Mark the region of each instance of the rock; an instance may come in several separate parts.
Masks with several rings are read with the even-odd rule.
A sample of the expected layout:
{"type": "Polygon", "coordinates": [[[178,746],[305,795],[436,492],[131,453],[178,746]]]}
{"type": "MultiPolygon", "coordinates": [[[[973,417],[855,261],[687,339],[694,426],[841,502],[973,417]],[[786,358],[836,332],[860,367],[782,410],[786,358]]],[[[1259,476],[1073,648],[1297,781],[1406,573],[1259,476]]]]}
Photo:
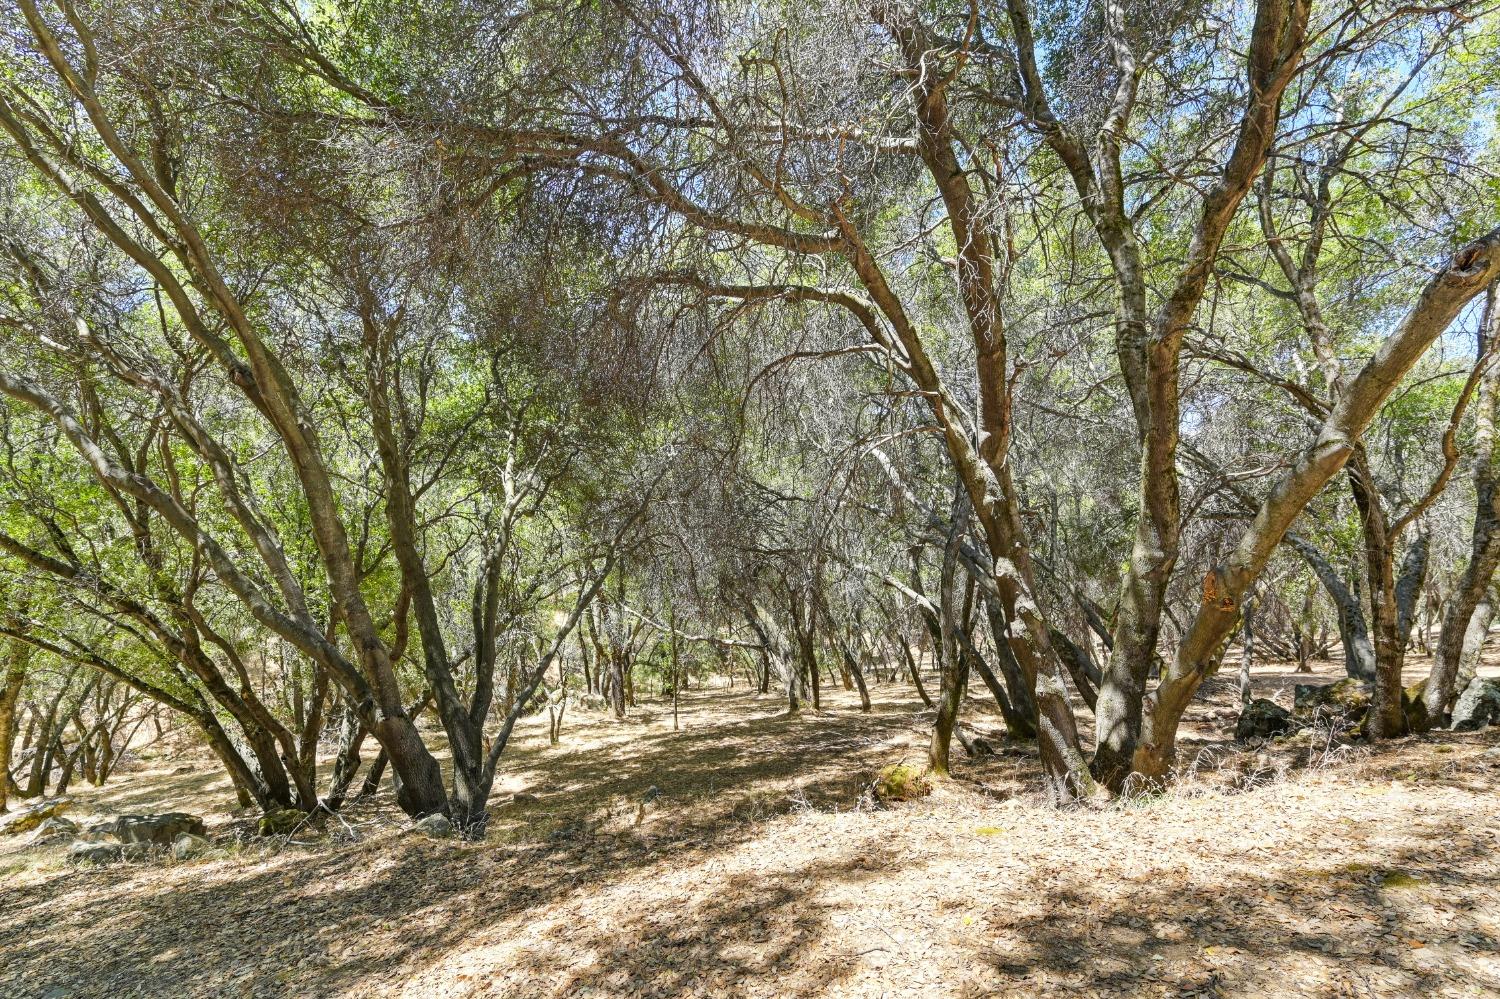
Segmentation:
{"type": "Polygon", "coordinates": [[[1406,687],[1402,692],[1401,703],[1408,733],[1421,733],[1429,731],[1433,726],[1433,721],[1430,717],[1424,699],[1425,681],[1406,687]]]}
{"type": "Polygon", "coordinates": [[[539,797],[535,794],[527,792],[518,792],[512,795],[511,800],[512,804],[533,804],[539,802],[539,797]]]}
{"type": "Polygon", "coordinates": [[[54,816],[44,820],[37,828],[31,839],[31,843],[41,843],[54,842],[74,838],[78,833],[80,828],[75,822],[60,816],[54,816]]]}
{"type": "Polygon", "coordinates": [[[899,801],[906,801],[925,796],[932,792],[932,786],[924,771],[908,764],[894,764],[883,769],[872,786],[876,799],[882,802],[899,801]]]}
{"type": "Polygon", "coordinates": [[[1340,724],[1349,727],[1360,725],[1368,712],[1372,697],[1372,689],[1355,678],[1347,678],[1328,685],[1297,685],[1294,689],[1294,715],[1328,725],[1340,724]]]}
{"type": "Polygon", "coordinates": [[[182,812],[156,814],[122,815],[114,820],[108,832],[123,843],[170,846],[177,837],[185,833],[200,836],[205,835],[205,825],[200,817],[182,812]]]}
{"type": "Polygon", "coordinates": [[[1326,729],[1320,732],[1313,726],[1297,726],[1287,734],[1274,738],[1275,744],[1282,748],[1307,753],[1326,751],[1334,746],[1346,744],[1338,739],[1329,739],[1331,733],[1326,729]]]}
{"type": "Polygon", "coordinates": [[[46,820],[60,815],[74,803],[68,796],[44,800],[8,816],[0,824],[0,834],[13,835],[29,831],[38,827],[46,820]]]}
{"type": "Polygon", "coordinates": [[[1500,679],[1475,677],[1458,697],[1452,713],[1452,728],[1456,731],[1475,731],[1490,725],[1500,725],[1500,679]]]}
{"type": "Polygon", "coordinates": [[[1242,710],[1236,724],[1236,741],[1247,742],[1251,740],[1268,740],[1291,731],[1296,727],[1290,712],[1268,699],[1260,698],[1254,700],[1242,710]]]}
{"type": "Polygon", "coordinates": [[[171,846],[171,854],[174,859],[180,861],[192,859],[201,855],[212,847],[211,842],[205,837],[187,833],[183,833],[174,840],[171,846]]]}
{"type": "Polygon", "coordinates": [[[264,815],[257,824],[257,834],[262,837],[281,836],[288,836],[304,825],[308,817],[307,813],[294,809],[280,809],[264,815]]]}
{"type": "Polygon", "coordinates": [[[72,863],[84,863],[99,864],[116,862],[123,859],[123,849],[122,845],[87,841],[74,842],[68,852],[68,860],[72,863]]]}
{"type": "Polygon", "coordinates": [[[442,839],[451,837],[454,832],[454,827],[448,817],[439,813],[434,813],[418,820],[413,826],[413,832],[435,839],[442,839]]]}

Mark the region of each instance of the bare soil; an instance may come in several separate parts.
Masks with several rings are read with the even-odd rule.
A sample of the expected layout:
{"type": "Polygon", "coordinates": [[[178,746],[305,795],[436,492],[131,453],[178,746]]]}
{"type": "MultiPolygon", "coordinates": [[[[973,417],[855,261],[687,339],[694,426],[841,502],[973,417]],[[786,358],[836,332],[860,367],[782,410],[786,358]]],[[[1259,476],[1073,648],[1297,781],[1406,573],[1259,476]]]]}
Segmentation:
{"type": "MultiPolygon", "coordinates": [[[[1372,748],[1305,741],[1248,751],[1231,744],[1238,696],[1229,677],[1211,680],[1182,739],[1183,775],[1173,790],[1093,811],[1052,809],[1036,794],[1034,750],[998,738],[999,722],[977,696],[965,716],[1000,752],[958,765],[931,797],[883,810],[861,805],[862,793],[882,764],[923,760],[930,717],[907,684],[873,684],[874,710],[862,715],[854,694],[827,692],[822,713],[785,717],[776,698],[720,688],[685,693],[678,732],[668,704],[643,704],[628,722],[573,711],[560,746],[548,746],[544,717],[525,722],[503,764],[490,838],[478,844],[413,837],[386,793],[291,839],[247,841],[203,859],[70,868],[60,846],[28,847],[23,836],[0,843],[0,997],[230,996],[726,996],[1500,996],[1500,732],[1420,735],[1372,748]],[[539,800],[511,803],[518,790],[539,800]]],[[[145,762],[102,788],[79,789],[74,819],[150,810],[194,810],[221,836],[249,826],[209,760],[145,762]]],[[[1309,679],[1275,663],[1255,672],[1255,691],[1290,706],[1291,686],[1309,679]]],[[[1316,680],[1337,679],[1335,667],[1322,663],[1316,680]]]]}

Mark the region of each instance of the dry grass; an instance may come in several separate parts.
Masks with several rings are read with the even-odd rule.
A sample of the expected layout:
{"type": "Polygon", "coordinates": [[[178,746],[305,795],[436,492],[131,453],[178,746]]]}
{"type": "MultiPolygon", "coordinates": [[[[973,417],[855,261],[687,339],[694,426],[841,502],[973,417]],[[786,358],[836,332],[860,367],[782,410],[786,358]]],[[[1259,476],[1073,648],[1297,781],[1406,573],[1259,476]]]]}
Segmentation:
{"type": "MultiPolygon", "coordinates": [[[[55,852],[0,848],[0,996],[547,996],[1272,995],[1325,996],[1500,995],[1500,803],[1495,733],[1432,735],[1356,751],[1329,744],[1233,748],[1234,688],[1219,680],[1195,709],[1183,742],[1184,778],[1169,793],[1135,796],[1103,811],[1055,811],[1036,798],[1032,750],[997,740],[997,756],[966,762],[929,797],[887,809],[860,809],[861,792],[884,764],[922,759],[929,717],[901,686],[874,686],[875,711],[861,716],[851,695],[831,694],[823,714],[784,718],[775,699],[718,689],[685,697],[682,732],[672,732],[669,710],[648,706],[627,724],[576,714],[561,747],[548,747],[542,719],[527,725],[506,764],[497,798],[526,789],[538,802],[499,805],[488,842],[468,844],[413,839],[385,799],[357,807],[319,839],[243,847],[212,859],[74,871],[55,852]],[[654,785],[661,794],[637,827],[641,796],[654,785]]],[[[187,808],[228,829],[229,791],[213,773],[173,774],[165,765],[84,794],[81,811],[187,808]]],[[[1257,673],[1257,693],[1268,696],[1305,679],[1275,667],[1257,673]]],[[[999,727],[976,699],[967,717],[982,733],[999,727]]]]}

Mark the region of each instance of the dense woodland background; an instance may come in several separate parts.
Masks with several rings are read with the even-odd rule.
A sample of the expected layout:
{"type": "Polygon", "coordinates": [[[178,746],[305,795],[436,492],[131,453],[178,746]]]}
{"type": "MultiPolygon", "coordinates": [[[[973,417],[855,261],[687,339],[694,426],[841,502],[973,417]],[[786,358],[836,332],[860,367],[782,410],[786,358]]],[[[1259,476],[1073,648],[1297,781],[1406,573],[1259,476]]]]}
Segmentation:
{"type": "Polygon", "coordinates": [[[332,812],[389,773],[408,816],[443,813],[467,836],[482,837],[514,725],[541,711],[562,740],[570,703],[631,715],[638,700],[733,684],[779,694],[788,712],[818,710],[829,686],[913,685],[932,710],[929,770],[995,750],[962,716],[965,691],[993,700],[1038,789],[1059,804],[1163,787],[1180,771],[1177,729],[1207,677],[1240,670],[1245,704],[1254,660],[1337,661],[1372,693],[1358,736],[1375,741],[1451,724],[1455,699],[1474,687],[1499,556],[1500,11],[1482,0],[1417,6],[1380,0],[742,3],[14,0],[0,24],[0,805],[106,779],[124,750],[187,728],[229,776],[243,807],[332,812]],[[1402,668],[1407,655],[1432,656],[1431,674],[1414,687],[1402,668]]]}

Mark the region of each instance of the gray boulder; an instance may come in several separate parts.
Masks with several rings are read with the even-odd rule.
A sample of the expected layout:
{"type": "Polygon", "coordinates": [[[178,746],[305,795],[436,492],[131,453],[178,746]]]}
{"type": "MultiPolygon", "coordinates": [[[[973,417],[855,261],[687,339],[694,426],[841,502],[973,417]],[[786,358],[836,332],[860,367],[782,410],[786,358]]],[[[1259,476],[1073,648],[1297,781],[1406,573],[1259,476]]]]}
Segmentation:
{"type": "Polygon", "coordinates": [[[1297,727],[1290,712],[1268,699],[1261,698],[1254,700],[1242,710],[1236,725],[1236,741],[1247,742],[1253,740],[1264,741],[1292,731],[1297,727]]]}
{"type": "Polygon", "coordinates": [[[183,833],[174,840],[171,846],[171,856],[176,860],[182,861],[196,858],[212,848],[211,842],[205,837],[188,833],[183,833]]]}
{"type": "Polygon", "coordinates": [[[0,823],[0,834],[13,835],[29,831],[38,827],[46,820],[60,815],[72,805],[73,800],[66,796],[42,801],[7,816],[0,823]]]}
{"type": "Polygon", "coordinates": [[[1452,728],[1456,731],[1475,731],[1491,725],[1500,724],[1500,680],[1476,677],[1468,685],[1458,698],[1452,713],[1452,728]]]}
{"type": "Polygon", "coordinates": [[[97,830],[107,832],[123,843],[170,846],[177,837],[183,834],[202,836],[207,832],[201,817],[181,812],[171,812],[159,814],[121,815],[111,823],[105,824],[108,828],[97,830]]]}
{"type": "Polygon", "coordinates": [[[454,828],[449,818],[439,813],[435,813],[419,819],[413,826],[413,832],[435,839],[450,838],[454,832],[454,828]]]}
{"type": "Polygon", "coordinates": [[[68,860],[72,863],[83,863],[98,864],[118,862],[123,859],[123,847],[117,844],[88,841],[77,841],[68,850],[68,860]]]}

